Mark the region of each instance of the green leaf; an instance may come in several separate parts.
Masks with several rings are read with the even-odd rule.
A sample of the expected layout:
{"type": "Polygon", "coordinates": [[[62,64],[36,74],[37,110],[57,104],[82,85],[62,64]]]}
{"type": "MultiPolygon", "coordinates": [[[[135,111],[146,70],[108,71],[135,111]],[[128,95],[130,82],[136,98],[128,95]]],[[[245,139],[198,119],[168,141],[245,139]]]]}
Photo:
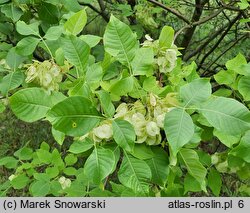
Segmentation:
{"type": "Polygon", "coordinates": [[[241,137],[241,135],[232,135],[223,133],[215,129],[214,130],[213,132],[214,136],[215,136],[225,145],[230,148],[235,144],[238,143],[241,137]]]}
{"type": "Polygon", "coordinates": [[[65,61],[64,53],[63,49],[61,47],[59,48],[55,51],[55,59],[57,64],[60,65],[64,65],[64,59],[65,61]]]}
{"type": "Polygon", "coordinates": [[[70,166],[75,164],[76,163],[78,159],[77,158],[74,154],[69,154],[65,157],[64,161],[65,159],[66,166],[70,166]]]}
{"type": "Polygon", "coordinates": [[[49,0],[48,3],[44,2],[43,2],[36,7],[39,19],[43,21],[44,23],[49,24],[57,24],[59,22],[59,18],[60,14],[59,9],[57,6],[58,5],[49,4],[49,0]]]}
{"type": "Polygon", "coordinates": [[[65,137],[65,134],[64,133],[57,130],[55,130],[52,126],[52,134],[54,138],[59,145],[62,145],[64,141],[65,137]]]}
{"type": "Polygon", "coordinates": [[[28,160],[32,159],[33,150],[29,148],[25,147],[24,147],[20,149],[14,153],[14,156],[18,157],[20,161],[21,160],[28,160]]]}
{"type": "Polygon", "coordinates": [[[7,197],[7,194],[11,186],[10,182],[9,181],[5,181],[2,185],[1,183],[0,190],[0,197],[7,197]]]}
{"type": "Polygon", "coordinates": [[[86,70],[86,68],[88,64],[88,62],[90,50],[89,46],[83,41],[81,39],[74,36],[69,36],[67,37],[62,39],[62,47],[64,51],[65,58],[71,63],[78,69],[80,73],[78,74],[83,74],[86,70]]]}
{"type": "Polygon", "coordinates": [[[102,38],[98,36],[92,35],[81,35],[79,38],[88,44],[90,48],[92,48],[96,46],[100,41],[102,38]]]}
{"type": "Polygon", "coordinates": [[[239,69],[241,65],[247,64],[247,62],[244,56],[240,53],[236,56],[236,57],[226,62],[226,66],[228,70],[233,70],[237,72],[237,69],[239,69]]]}
{"type": "Polygon", "coordinates": [[[49,151],[41,149],[38,149],[36,152],[37,155],[39,160],[40,160],[41,163],[50,164],[52,161],[52,155],[49,151]]]}
{"type": "Polygon", "coordinates": [[[250,77],[246,76],[242,76],[244,77],[241,77],[238,83],[238,89],[241,94],[243,97],[245,101],[250,101],[250,92],[249,94],[250,88],[250,77]]]}
{"type": "Polygon", "coordinates": [[[41,181],[34,181],[31,186],[30,189],[30,193],[31,191],[32,196],[37,197],[44,197],[49,194],[50,188],[50,184],[49,182],[41,181]]]}
{"type": "Polygon", "coordinates": [[[50,151],[50,145],[48,143],[44,142],[42,142],[40,146],[40,149],[47,151],[50,151]]]}
{"type": "MultiPolygon", "coordinates": [[[[67,193],[67,197],[82,197],[86,196],[86,187],[85,185],[78,181],[73,181],[72,183],[71,181],[71,185],[70,188],[66,188],[64,191],[67,193]]],[[[61,186],[60,187],[61,189],[61,186]]]]}
{"type": "Polygon", "coordinates": [[[136,138],[135,132],[133,126],[128,122],[129,121],[116,119],[112,122],[113,134],[114,139],[117,144],[124,149],[130,152],[133,150],[135,138],[136,138]]]}
{"type": "Polygon", "coordinates": [[[2,4],[8,2],[10,0],[0,0],[0,4],[2,4]]]}
{"type": "Polygon", "coordinates": [[[6,16],[7,17],[12,19],[14,23],[15,22],[18,21],[23,14],[23,12],[20,8],[15,6],[14,3],[10,3],[12,4],[6,4],[2,6],[1,7],[1,12],[5,14],[6,16]]]}
{"type": "Polygon", "coordinates": [[[152,177],[151,181],[155,184],[162,186],[164,186],[167,181],[167,177],[169,173],[169,166],[168,168],[169,162],[168,156],[167,154],[162,148],[158,147],[151,147],[152,151],[154,154],[154,156],[150,159],[146,160],[146,162],[149,166],[151,170],[152,176],[152,177]]]}
{"type": "Polygon", "coordinates": [[[18,71],[14,72],[12,72],[7,75],[2,79],[0,81],[0,91],[3,95],[7,96],[7,95],[9,91],[14,89],[18,87],[23,83],[24,79],[24,74],[22,72],[18,71]]]}
{"type": "Polygon", "coordinates": [[[87,151],[93,147],[94,145],[93,141],[92,141],[88,138],[87,138],[83,140],[78,140],[73,142],[69,149],[69,153],[70,152],[74,154],[79,154],[87,151]]]}
{"type": "Polygon", "coordinates": [[[13,25],[11,23],[5,22],[1,22],[0,25],[0,30],[1,34],[5,35],[6,36],[12,33],[13,33],[13,25]]]}
{"type": "Polygon", "coordinates": [[[207,167],[210,167],[211,165],[211,155],[208,153],[204,151],[200,150],[196,150],[196,151],[199,156],[200,161],[202,164],[203,165],[207,167]]]}
{"type": "Polygon", "coordinates": [[[96,188],[92,189],[90,192],[89,190],[88,196],[91,197],[112,197],[113,195],[113,193],[109,191],[104,189],[104,190],[99,188],[96,188]]]}
{"type": "Polygon", "coordinates": [[[239,67],[237,70],[235,70],[236,73],[246,76],[250,76],[250,63],[246,64],[244,64],[240,66],[239,67]]]}
{"type": "Polygon", "coordinates": [[[189,142],[192,138],[194,134],[194,125],[192,119],[189,114],[186,113],[184,109],[175,108],[166,114],[164,122],[164,129],[166,133],[167,138],[172,151],[175,157],[177,153],[180,149],[182,147],[189,142]]]}
{"type": "Polygon", "coordinates": [[[78,173],[77,172],[76,168],[72,167],[68,167],[63,170],[64,174],[68,175],[69,176],[74,176],[78,173]]]}
{"type": "Polygon", "coordinates": [[[186,167],[188,172],[191,176],[195,178],[200,185],[202,190],[206,192],[206,184],[205,179],[207,172],[206,168],[203,166],[199,160],[199,156],[198,155],[194,150],[190,149],[184,149],[184,148],[180,150],[179,155],[182,159],[186,167]]]}
{"type": "Polygon", "coordinates": [[[234,156],[238,157],[242,159],[248,163],[250,163],[250,141],[249,143],[250,139],[250,131],[247,131],[245,135],[242,138],[238,146],[237,146],[231,150],[229,154],[230,154],[234,156]]]}
{"type": "Polygon", "coordinates": [[[211,168],[208,174],[208,186],[212,191],[215,196],[219,196],[220,194],[221,189],[222,185],[221,175],[220,174],[216,169],[212,168],[211,168]]]}
{"type": "Polygon", "coordinates": [[[47,175],[52,179],[53,178],[57,177],[59,174],[59,169],[56,167],[47,167],[49,168],[45,168],[47,169],[45,170],[47,175]]]}
{"type": "Polygon", "coordinates": [[[139,159],[144,160],[150,159],[154,157],[154,154],[151,149],[151,146],[149,146],[143,143],[144,144],[135,144],[133,151],[131,153],[133,156],[139,159]]]}
{"type": "Polygon", "coordinates": [[[16,29],[19,34],[24,35],[31,35],[40,36],[39,33],[38,27],[40,23],[39,22],[35,22],[31,24],[27,24],[23,21],[18,21],[16,24],[16,29]]]}
{"type": "Polygon", "coordinates": [[[171,48],[172,45],[174,41],[174,32],[173,28],[168,26],[164,26],[162,29],[162,30],[159,37],[159,47],[162,48],[171,48]]]}
{"type": "Polygon", "coordinates": [[[6,108],[3,102],[1,100],[0,103],[0,113],[3,113],[4,112],[6,108]]]}
{"type": "Polygon", "coordinates": [[[22,188],[26,187],[30,180],[29,179],[25,174],[20,174],[11,181],[11,184],[14,189],[24,189],[22,188]]]}
{"type": "Polygon", "coordinates": [[[71,33],[71,34],[76,35],[80,33],[83,29],[87,22],[87,15],[85,9],[82,10],[74,14],[73,16],[68,19],[64,25],[65,29],[71,33]]]}
{"type": "Polygon", "coordinates": [[[211,125],[220,131],[227,134],[234,135],[243,134],[246,130],[250,129],[250,114],[248,109],[242,104],[234,99],[222,97],[213,97],[203,104],[200,110],[203,115],[211,125]]]}
{"type": "Polygon", "coordinates": [[[213,93],[214,96],[218,96],[229,97],[232,95],[233,91],[231,89],[221,88],[219,89],[213,93]]]}
{"type": "Polygon", "coordinates": [[[60,154],[58,150],[56,149],[55,148],[52,152],[51,157],[52,164],[60,169],[60,170],[64,169],[65,166],[60,154]]]}
{"type": "Polygon", "coordinates": [[[86,161],[84,167],[84,171],[85,175],[89,178],[89,180],[96,184],[100,184],[102,180],[110,174],[112,170],[115,163],[115,157],[113,153],[109,149],[105,149],[101,147],[96,147],[86,161]]]}
{"type": "Polygon", "coordinates": [[[240,7],[241,10],[243,10],[247,9],[250,5],[247,0],[240,0],[242,1],[237,3],[240,7]]]}
{"type": "Polygon", "coordinates": [[[49,180],[50,182],[50,176],[48,174],[44,173],[34,173],[33,176],[35,180],[39,180],[48,182],[49,180]]]}
{"type": "Polygon", "coordinates": [[[89,66],[86,73],[86,81],[89,85],[92,90],[93,90],[97,89],[100,85],[100,81],[101,82],[103,76],[103,72],[102,68],[100,64],[94,64],[90,66],[89,66]]]}
{"type": "Polygon", "coordinates": [[[59,39],[59,38],[61,35],[63,31],[63,27],[61,26],[53,26],[49,28],[46,33],[44,37],[46,39],[51,40],[55,40],[59,39]]]}
{"type": "Polygon", "coordinates": [[[186,84],[180,88],[180,96],[183,101],[185,105],[185,107],[192,105],[198,105],[203,102],[207,100],[211,95],[212,90],[211,87],[210,81],[209,79],[201,78],[200,79],[196,79],[194,80],[190,83],[186,84]]]}
{"type": "Polygon", "coordinates": [[[115,112],[115,108],[111,100],[110,95],[109,93],[103,90],[101,90],[97,92],[98,99],[100,100],[101,106],[104,111],[105,115],[108,117],[112,118],[115,112]]]}
{"type": "Polygon", "coordinates": [[[121,196],[122,197],[135,197],[140,195],[137,194],[131,189],[121,184],[117,184],[113,182],[110,182],[110,183],[112,187],[112,192],[119,197],[121,196]]]}
{"type": "Polygon", "coordinates": [[[4,157],[0,159],[0,166],[3,166],[9,169],[16,168],[17,164],[18,164],[18,160],[16,158],[12,157],[4,157]]]}
{"type": "Polygon", "coordinates": [[[62,188],[61,189],[61,184],[56,180],[54,180],[50,182],[50,190],[49,194],[51,194],[56,197],[60,196],[61,194],[60,192],[62,188]]]}
{"type": "Polygon", "coordinates": [[[80,96],[84,97],[88,99],[91,99],[91,91],[89,87],[89,84],[87,84],[84,78],[79,78],[73,82],[70,89],[69,88],[68,95],[71,96],[80,96]]]}
{"type": "Polygon", "coordinates": [[[103,39],[104,43],[105,51],[116,58],[121,63],[129,65],[130,63],[133,59],[139,46],[136,38],[136,34],[133,33],[129,27],[129,26],[122,22],[112,15],[111,16],[110,21],[107,26],[104,35],[103,39]]]}
{"type": "Polygon", "coordinates": [[[26,88],[28,89],[24,89],[20,90],[10,97],[10,106],[15,115],[20,119],[27,122],[33,122],[45,117],[45,116],[48,111],[54,104],[54,99],[53,95],[49,95],[41,88],[26,88]]]}
{"type": "Polygon", "coordinates": [[[108,149],[112,151],[115,157],[115,163],[111,173],[113,173],[117,168],[117,164],[119,161],[121,157],[120,147],[115,143],[108,143],[106,144],[105,144],[104,148],[108,149]]]}
{"type": "Polygon", "coordinates": [[[239,191],[241,195],[242,196],[249,197],[250,195],[250,187],[246,185],[241,185],[239,189],[239,191]]]}
{"type": "Polygon", "coordinates": [[[121,183],[125,186],[132,189],[136,192],[147,193],[149,192],[149,183],[152,176],[150,168],[146,163],[145,161],[137,159],[127,154],[125,154],[121,165],[118,174],[118,178],[121,183]]]}
{"type": "Polygon", "coordinates": [[[184,181],[184,194],[186,194],[188,192],[198,192],[202,191],[201,187],[198,181],[192,176],[189,173],[185,176],[184,181]]]}
{"type": "Polygon", "coordinates": [[[22,56],[18,54],[17,55],[16,48],[17,47],[14,47],[10,49],[6,57],[6,62],[13,71],[15,71],[18,67],[26,58],[27,57],[22,56]]]}
{"type": "Polygon", "coordinates": [[[237,171],[237,175],[239,178],[240,179],[244,181],[248,181],[250,178],[250,165],[248,164],[244,164],[244,166],[240,168],[241,169],[237,171]]]}
{"type": "Polygon", "coordinates": [[[120,96],[125,95],[133,90],[134,80],[132,76],[130,76],[125,78],[124,78],[114,83],[110,88],[110,92],[115,95],[120,96]]]}
{"type": "Polygon", "coordinates": [[[227,85],[232,86],[232,84],[234,84],[236,79],[236,75],[234,71],[233,70],[229,70],[225,71],[226,70],[223,70],[219,71],[216,75],[215,73],[214,78],[219,84],[223,84],[227,85]]]}
{"type": "Polygon", "coordinates": [[[147,92],[151,92],[157,95],[159,95],[162,91],[163,93],[164,88],[163,88],[159,86],[159,82],[157,81],[155,76],[151,76],[147,78],[146,78],[143,83],[143,89],[147,91],[147,92]]]}
{"type": "Polygon", "coordinates": [[[52,124],[55,129],[64,133],[71,136],[82,136],[90,131],[99,123],[102,118],[99,113],[89,100],[85,98],[78,96],[74,96],[65,99],[57,104],[48,112],[47,117],[52,124]]]}
{"type": "Polygon", "coordinates": [[[140,48],[136,53],[134,58],[132,62],[131,63],[132,68],[134,76],[135,75],[144,75],[149,76],[153,74],[154,55],[152,48],[140,48]]]}
{"type": "Polygon", "coordinates": [[[72,1],[65,0],[61,0],[62,5],[69,11],[78,12],[80,9],[81,11],[81,6],[78,2],[77,0],[70,0],[72,1]]]}
{"type": "Polygon", "coordinates": [[[23,56],[27,56],[32,54],[35,51],[36,47],[40,41],[40,39],[35,37],[29,36],[27,37],[26,37],[21,40],[17,43],[16,49],[17,53],[23,56]]]}

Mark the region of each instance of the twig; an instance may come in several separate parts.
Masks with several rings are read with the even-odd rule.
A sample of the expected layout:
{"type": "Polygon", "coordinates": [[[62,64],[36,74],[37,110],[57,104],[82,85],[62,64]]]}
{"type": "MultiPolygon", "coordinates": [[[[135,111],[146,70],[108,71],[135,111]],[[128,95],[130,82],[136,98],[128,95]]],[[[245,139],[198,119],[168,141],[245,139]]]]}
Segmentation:
{"type": "Polygon", "coordinates": [[[95,7],[92,5],[88,3],[84,3],[78,2],[80,5],[87,6],[88,7],[98,14],[102,16],[105,21],[108,22],[109,21],[109,17],[107,17],[104,13],[100,11],[95,7]]]}
{"type": "Polygon", "coordinates": [[[197,69],[197,71],[199,70],[204,62],[211,53],[218,47],[220,43],[224,38],[232,27],[237,21],[241,16],[243,14],[239,13],[231,22],[228,27],[221,36],[211,49],[205,54],[200,63],[197,69]]]}
{"type": "Polygon", "coordinates": [[[98,0],[99,6],[100,6],[101,12],[103,15],[104,16],[109,20],[109,16],[110,17],[108,13],[106,11],[106,7],[103,1],[104,0],[98,0]]]}
{"type": "Polygon", "coordinates": [[[157,1],[153,0],[148,0],[148,2],[152,2],[151,3],[160,7],[168,11],[176,16],[185,22],[185,23],[190,24],[192,23],[183,15],[176,10],[161,3],[157,1]]]}
{"type": "Polygon", "coordinates": [[[247,37],[247,35],[244,35],[239,38],[225,50],[217,57],[215,61],[214,61],[210,64],[209,64],[208,68],[212,66],[214,64],[227,52],[236,45],[239,41],[243,39],[244,41],[247,37]]]}
{"type": "Polygon", "coordinates": [[[208,44],[224,31],[225,28],[223,27],[214,33],[203,43],[192,52],[188,55],[183,56],[183,60],[186,61],[187,61],[198,53],[202,51],[208,44]]]}
{"type": "Polygon", "coordinates": [[[212,19],[217,16],[217,15],[223,11],[223,8],[218,9],[215,13],[214,13],[209,16],[206,17],[196,22],[192,23],[192,26],[195,26],[200,25],[212,19]]]}

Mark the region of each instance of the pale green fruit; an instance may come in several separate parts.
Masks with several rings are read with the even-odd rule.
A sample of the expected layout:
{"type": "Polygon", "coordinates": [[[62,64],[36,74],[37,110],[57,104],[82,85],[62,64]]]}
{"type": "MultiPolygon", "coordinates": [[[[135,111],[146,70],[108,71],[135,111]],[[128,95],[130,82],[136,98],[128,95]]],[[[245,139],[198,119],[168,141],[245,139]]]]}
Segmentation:
{"type": "Polygon", "coordinates": [[[11,181],[17,177],[17,176],[13,174],[11,175],[10,175],[8,179],[10,180],[8,181],[11,181]]]}
{"type": "Polygon", "coordinates": [[[66,178],[63,176],[58,179],[58,180],[60,184],[63,184],[65,182],[66,178]]]}
{"type": "Polygon", "coordinates": [[[145,134],[142,136],[137,136],[137,140],[134,142],[140,144],[146,141],[148,136],[145,134]]]}
{"type": "Polygon", "coordinates": [[[70,187],[71,185],[71,180],[67,178],[66,178],[63,176],[58,179],[60,180],[58,180],[63,190],[70,187]]]}
{"type": "Polygon", "coordinates": [[[151,121],[147,123],[146,127],[146,131],[149,136],[154,137],[158,134],[160,133],[160,129],[157,125],[156,122],[152,121],[151,121]]]}
{"type": "Polygon", "coordinates": [[[114,118],[119,118],[123,117],[127,114],[128,110],[127,104],[125,103],[123,103],[119,105],[116,110],[116,115],[115,113],[114,118]]]}
{"type": "Polygon", "coordinates": [[[101,125],[93,129],[93,134],[97,137],[101,139],[110,139],[113,135],[112,127],[111,124],[105,124],[101,125]]]}
{"type": "Polygon", "coordinates": [[[157,103],[156,97],[151,93],[150,94],[150,100],[149,98],[150,102],[149,100],[151,106],[155,107],[157,103]]]}
{"type": "Polygon", "coordinates": [[[163,128],[164,127],[165,113],[161,114],[156,117],[156,123],[159,128],[163,128]]]}
{"type": "Polygon", "coordinates": [[[146,122],[145,118],[143,114],[136,112],[138,113],[134,113],[131,118],[132,125],[137,126],[135,127],[139,127],[144,126],[146,122]]]}
{"type": "Polygon", "coordinates": [[[223,173],[227,172],[228,168],[228,164],[227,160],[225,161],[220,163],[216,165],[216,169],[220,172],[223,173]]]}

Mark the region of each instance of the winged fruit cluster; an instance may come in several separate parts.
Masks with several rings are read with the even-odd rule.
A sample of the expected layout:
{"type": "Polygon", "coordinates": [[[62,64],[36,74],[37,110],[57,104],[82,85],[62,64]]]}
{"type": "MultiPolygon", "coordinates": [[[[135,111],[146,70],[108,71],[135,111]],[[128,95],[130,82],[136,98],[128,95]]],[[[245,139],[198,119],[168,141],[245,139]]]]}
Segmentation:
{"type": "Polygon", "coordinates": [[[36,61],[31,65],[30,64],[26,72],[27,77],[26,78],[26,82],[28,83],[33,82],[38,84],[44,88],[49,91],[58,91],[59,89],[59,83],[62,81],[63,71],[62,67],[59,66],[53,62],[49,61],[50,60],[46,60],[42,62],[36,61]]]}
{"type": "Polygon", "coordinates": [[[181,55],[180,54],[178,50],[176,45],[172,44],[171,48],[161,48],[159,44],[159,40],[155,40],[155,41],[148,35],[147,35],[145,36],[146,40],[143,44],[144,47],[152,47],[154,51],[155,58],[155,62],[158,66],[159,71],[162,73],[167,73],[172,71],[176,66],[177,56],[181,55]]]}
{"type": "MultiPolygon", "coordinates": [[[[136,139],[135,143],[146,143],[149,145],[156,145],[160,144],[162,140],[161,133],[161,129],[163,129],[164,125],[165,114],[171,110],[174,106],[179,105],[174,93],[170,93],[164,98],[160,98],[155,95],[150,94],[146,101],[145,106],[139,99],[134,103],[122,103],[117,107],[116,112],[113,119],[123,119],[129,122],[133,127],[136,135],[136,139]]],[[[98,127],[94,128],[91,132],[83,137],[89,137],[96,142],[107,141],[112,140],[113,135],[112,124],[112,120],[104,120],[98,127]]]]}

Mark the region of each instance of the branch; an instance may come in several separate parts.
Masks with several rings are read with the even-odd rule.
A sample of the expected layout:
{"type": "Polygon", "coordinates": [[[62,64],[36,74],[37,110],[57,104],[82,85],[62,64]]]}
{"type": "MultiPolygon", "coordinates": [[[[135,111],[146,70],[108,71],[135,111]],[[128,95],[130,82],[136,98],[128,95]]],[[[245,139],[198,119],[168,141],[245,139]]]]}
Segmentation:
{"type": "Polygon", "coordinates": [[[220,43],[224,38],[230,30],[232,27],[237,21],[241,16],[243,14],[239,13],[231,22],[228,27],[221,36],[211,49],[206,53],[199,64],[197,71],[201,68],[202,65],[210,54],[218,47],[220,43]]]}
{"type": "Polygon", "coordinates": [[[98,0],[98,2],[102,12],[105,11],[105,6],[103,1],[102,0],[98,0]]]}
{"type": "Polygon", "coordinates": [[[81,5],[86,6],[90,8],[95,12],[103,17],[103,18],[107,23],[109,21],[109,17],[103,13],[103,12],[98,10],[97,8],[92,5],[88,3],[85,3],[77,2],[81,5]]]}
{"type": "Polygon", "coordinates": [[[192,27],[197,26],[203,24],[208,21],[212,19],[217,16],[217,15],[223,11],[222,7],[221,9],[219,9],[214,13],[209,16],[206,17],[198,21],[194,22],[189,25],[187,25],[182,28],[178,31],[177,32],[175,35],[175,39],[173,40],[177,40],[176,39],[185,29],[194,28],[192,27]]]}
{"type": "Polygon", "coordinates": [[[185,23],[190,24],[192,23],[183,15],[176,10],[165,5],[157,1],[153,0],[147,0],[147,1],[152,3],[153,4],[158,6],[168,11],[176,16],[185,22],[185,23]]]}
{"type": "Polygon", "coordinates": [[[224,8],[232,11],[236,11],[240,12],[241,11],[240,8],[229,5],[225,4],[222,2],[220,2],[223,7],[224,8]]]}
{"type": "Polygon", "coordinates": [[[103,0],[98,0],[99,6],[100,6],[101,12],[103,15],[104,16],[108,18],[109,21],[109,17],[110,17],[108,13],[106,11],[106,7],[103,0]]]}
{"type": "Polygon", "coordinates": [[[195,0],[196,7],[195,8],[193,12],[192,18],[191,21],[193,23],[189,24],[192,26],[188,28],[187,29],[184,34],[183,37],[181,44],[181,47],[185,48],[181,51],[183,55],[184,56],[187,49],[191,41],[193,36],[196,29],[197,24],[196,26],[194,23],[198,23],[202,15],[204,5],[209,1],[207,0],[203,0],[205,1],[199,0],[195,0]]]}
{"type": "Polygon", "coordinates": [[[217,15],[223,11],[223,8],[218,9],[215,13],[214,13],[209,16],[206,17],[196,22],[193,22],[192,25],[195,26],[200,25],[212,19],[217,16],[217,15]]]}
{"type": "Polygon", "coordinates": [[[232,44],[218,56],[215,61],[214,61],[210,64],[209,64],[208,68],[212,66],[214,64],[227,52],[236,45],[239,41],[244,40],[247,38],[247,35],[243,35],[235,41],[232,43],[234,44],[232,44]]]}
{"type": "Polygon", "coordinates": [[[207,45],[219,35],[223,32],[226,26],[224,27],[223,27],[214,33],[209,37],[208,38],[205,42],[198,47],[192,52],[188,55],[183,56],[183,60],[186,61],[187,61],[198,53],[202,51],[207,45]]]}

